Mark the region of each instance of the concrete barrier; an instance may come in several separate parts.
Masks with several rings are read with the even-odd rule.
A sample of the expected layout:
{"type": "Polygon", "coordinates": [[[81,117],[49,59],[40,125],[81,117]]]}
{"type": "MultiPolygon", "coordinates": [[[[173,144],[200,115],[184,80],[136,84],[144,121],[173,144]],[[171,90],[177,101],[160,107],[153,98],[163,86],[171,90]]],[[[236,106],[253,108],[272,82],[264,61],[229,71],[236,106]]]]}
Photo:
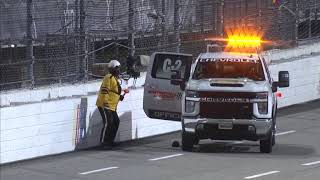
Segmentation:
{"type": "Polygon", "coordinates": [[[270,66],[272,77],[277,81],[278,72],[284,70],[288,70],[290,74],[290,88],[279,89],[283,96],[279,98],[279,102],[278,107],[283,107],[301,103],[313,100],[320,98],[320,54],[319,56],[315,56],[299,59],[288,61],[287,60],[281,61],[275,61],[275,63],[270,66]]]}
{"type": "MultiPolygon", "coordinates": [[[[0,136],[1,149],[0,160],[1,164],[38,157],[72,151],[97,145],[101,128],[101,118],[98,111],[95,106],[96,94],[100,85],[100,81],[83,84],[45,87],[33,90],[20,90],[1,93],[1,106],[0,113],[1,117],[0,136]]],[[[285,70],[289,70],[291,77],[290,81],[291,85],[289,89],[280,89],[284,96],[279,99],[279,108],[320,98],[320,56],[311,56],[297,59],[275,61],[271,66],[272,76],[277,79],[278,71],[285,70]]],[[[136,89],[131,89],[130,93],[126,95],[125,100],[119,104],[118,110],[121,121],[116,140],[121,141],[135,139],[175,131],[181,129],[180,123],[146,118],[142,108],[143,102],[143,87],[145,74],[142,74],[142,78],[138,80],[136,89]]],[[[128,85],[133,85],[131,80],[128,85]]]]}

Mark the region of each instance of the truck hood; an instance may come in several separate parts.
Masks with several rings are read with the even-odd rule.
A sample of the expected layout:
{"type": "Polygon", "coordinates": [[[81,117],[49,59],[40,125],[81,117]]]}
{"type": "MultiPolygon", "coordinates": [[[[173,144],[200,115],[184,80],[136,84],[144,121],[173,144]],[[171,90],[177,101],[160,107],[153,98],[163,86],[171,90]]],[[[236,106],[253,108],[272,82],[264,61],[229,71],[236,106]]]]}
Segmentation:
{"type": "Polygon", "coordinates": [[[264,92],[269,91],[269,85],[267,81],[255,81],[245,78],[240,78],[236,79],[230,78],[215,78],[213,79],[192,80],[190,80],[187,84],[187,90],[202,91],[214,91],[235,92],[264,92]]]}

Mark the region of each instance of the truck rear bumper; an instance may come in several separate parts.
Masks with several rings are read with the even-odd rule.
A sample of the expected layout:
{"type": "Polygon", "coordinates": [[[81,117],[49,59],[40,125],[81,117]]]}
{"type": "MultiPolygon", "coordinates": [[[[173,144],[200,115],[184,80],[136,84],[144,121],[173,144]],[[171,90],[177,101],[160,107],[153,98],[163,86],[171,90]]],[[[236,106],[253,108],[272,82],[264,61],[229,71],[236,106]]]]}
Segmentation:
{"type": "Polygon", "coordinates": [[[185,131],[191,133],[195,133],[199,139],[205,139],[228,140],[250,140],[254,141],[268,138],[268,135],[272,129],[272,119],[213,119],[200,119],[184,118],[182,122],[184,127],[185,131]]]}

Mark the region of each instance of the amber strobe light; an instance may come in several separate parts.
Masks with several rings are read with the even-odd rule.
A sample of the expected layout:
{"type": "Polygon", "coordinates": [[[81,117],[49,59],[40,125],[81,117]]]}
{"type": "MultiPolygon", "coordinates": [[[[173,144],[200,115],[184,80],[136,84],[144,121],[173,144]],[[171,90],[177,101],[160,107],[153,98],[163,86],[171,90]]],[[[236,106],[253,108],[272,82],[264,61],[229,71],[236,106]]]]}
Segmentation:
{"type": "Polygon", "coordinates": [[[227,47],[230,48],[259,48],[261,45],[261,39],[258,37],[253,36],[249,36],[243,35],[245,36],[232,35],[232,36],[228,38],[228,43],[227,47]]]}
{"type": "Polygon", "coordinates": [[[225,51],[238,52],[257,52],[261,47],[261,45],[263,42],[261,38],[262,38],[262,34],[258,32],[253,29],[229,29],[228,31],[227,29],[227,34],[228,38],[227,39],[227,45],[225,51]]]}
{"type": "Polygon", "coordinates": [[[224,50],[224,51],[229,52],[253,53],[256,53],[261,50],[262,43],[263,44],[268,42],[262,40],[263,33],[258,32],[253,29],[246,29],[241,28],[237,29],[230,29],[226,30],[227,38],[222,39],[220,38],[210,38],[206,40],[219,41],[221,41],[226,42],[226,46],[224,50]]]}

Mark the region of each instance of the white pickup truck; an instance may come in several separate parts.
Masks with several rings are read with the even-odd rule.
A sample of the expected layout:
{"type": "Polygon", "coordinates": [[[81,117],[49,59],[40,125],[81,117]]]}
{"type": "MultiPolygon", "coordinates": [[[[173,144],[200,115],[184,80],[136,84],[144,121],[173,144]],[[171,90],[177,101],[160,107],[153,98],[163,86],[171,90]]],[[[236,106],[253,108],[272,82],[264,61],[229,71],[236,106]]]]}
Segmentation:
{"type": "Polygon", "coordinates": [[[289,87],[289,71],[279,71],[279,81],[274,82],[270,74],[267,63],[264,58],[256,54],[245,54],[220,52],[218,53],[201,53],[195,61],[191,55],[172,53],[154,53],[151,57],[144,88],[144,100],[143,107],[145,112],[148,117],[152,118],[177,121],[181,121],[182,125],[182,149],[186,151],[191,151],[194,145],[198,143],[201,139],[224,140],[243,140],[260,141],[260,151],[264,153],[270,153],[275,142],[277,105],[277,100],[275,93],[278,88],[289,87]]]}

